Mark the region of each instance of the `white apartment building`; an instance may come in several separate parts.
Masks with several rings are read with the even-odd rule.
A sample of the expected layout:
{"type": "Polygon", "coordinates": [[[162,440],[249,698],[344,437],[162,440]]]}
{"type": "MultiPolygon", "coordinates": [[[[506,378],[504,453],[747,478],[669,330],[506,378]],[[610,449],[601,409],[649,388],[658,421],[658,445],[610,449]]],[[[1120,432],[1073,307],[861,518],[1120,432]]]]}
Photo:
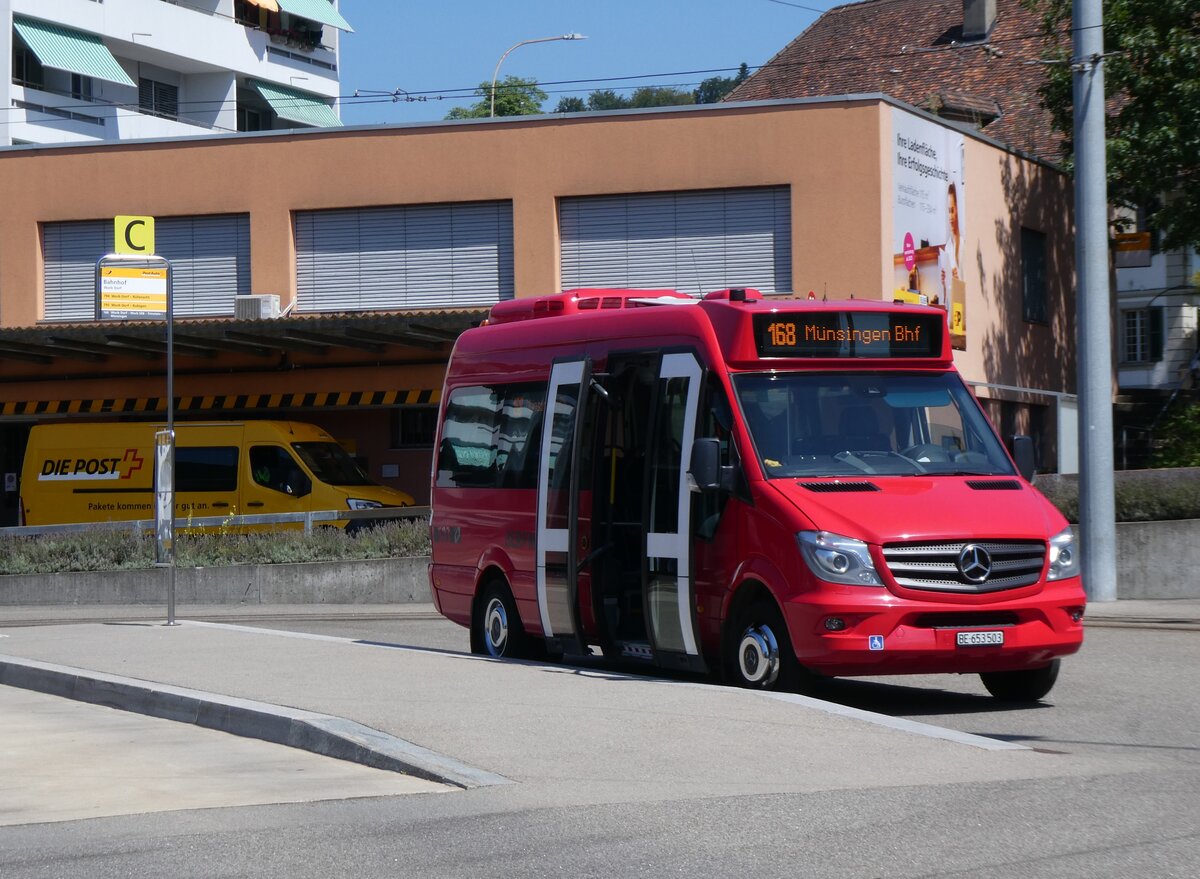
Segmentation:
{"type": "Polygon", "coordinates": [[[0,77],[0,145],[172,137],[223,132],[339,126],[338,32],[353,30],[330,0],[0,0],[0,55],[8,59],[11,77],[0,77]]]}
{"type": "Polygon", "coordinates": [[[1139,231],[1118,236],[1116,255],[1118,383],[1122,389],[1152,388],[1170,390],[1200,385],[1200,252],[1188,248],[1162,252],[1155,246],[1154,235],[1138,223],[1139,231]]]}

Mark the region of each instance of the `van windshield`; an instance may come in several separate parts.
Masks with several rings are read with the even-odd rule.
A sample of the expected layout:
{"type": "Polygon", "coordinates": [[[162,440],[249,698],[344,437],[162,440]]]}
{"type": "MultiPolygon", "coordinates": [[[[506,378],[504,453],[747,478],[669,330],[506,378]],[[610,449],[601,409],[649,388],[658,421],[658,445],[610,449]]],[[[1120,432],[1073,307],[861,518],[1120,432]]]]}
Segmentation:
{"type": "Polygon", "coordinates": [[[338,486],[375,485],[340,445],[332,442],[299,442],[291,444],[303,462],[317,479],[327,484],[338,486]]]}
{"type": "Polygon", "coordinates": [[[1013,475],[1014,470],[995,433],[957,374],[865,373],[805,373],[744,374],[733,377],[737,396],[757,453],[769,478],[864,475],[1013,475]]]}

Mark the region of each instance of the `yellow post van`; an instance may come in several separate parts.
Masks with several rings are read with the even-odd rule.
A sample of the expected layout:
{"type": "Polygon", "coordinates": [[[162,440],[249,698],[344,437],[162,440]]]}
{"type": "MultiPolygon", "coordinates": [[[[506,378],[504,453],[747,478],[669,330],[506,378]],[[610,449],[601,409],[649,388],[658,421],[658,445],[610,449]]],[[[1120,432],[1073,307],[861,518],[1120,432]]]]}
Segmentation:
{"type": "MultiPolygon", "coordinates": [[[[290,513],[326,510],[356,510],[413,505],[411,495],[372,482],[330,434],[311,424],[283,420],[176,424],[175,481],[177,517],[290,513]]],[[[32,427],[26,450],[20,487],[23,522],[29,526],[154,518],[154,433],[164,425],[148,423],[51,423],[32,427]]]]}

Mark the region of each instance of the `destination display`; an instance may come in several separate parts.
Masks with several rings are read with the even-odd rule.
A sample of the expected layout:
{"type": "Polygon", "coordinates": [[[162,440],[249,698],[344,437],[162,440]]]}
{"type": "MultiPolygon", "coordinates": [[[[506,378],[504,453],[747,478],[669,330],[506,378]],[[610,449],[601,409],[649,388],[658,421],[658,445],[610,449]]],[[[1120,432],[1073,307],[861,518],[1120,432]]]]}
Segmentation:
{"type": "Polygon", "coordinates": [[[941,356],[944,320],[940,315],[885,312],[850,312],[822,311],[810,313],[776,313],[754,315],[754,330],[759,357],[802,358],[936,358],[941,356]]]}

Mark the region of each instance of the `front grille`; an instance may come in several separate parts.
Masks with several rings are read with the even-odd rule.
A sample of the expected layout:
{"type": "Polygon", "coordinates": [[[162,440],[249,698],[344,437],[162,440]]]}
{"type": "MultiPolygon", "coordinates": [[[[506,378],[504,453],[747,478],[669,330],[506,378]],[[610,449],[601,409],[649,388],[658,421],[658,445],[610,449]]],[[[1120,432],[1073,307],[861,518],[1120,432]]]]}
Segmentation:
{"type": "Polygon", "coordinates": [[[984,539],[958,542],[923,542],[884,545],[883,554],[888,568],[898,585],[906,588],[939,592],[988,593],[1020,588],[1037,582],[1044,566],[1046,544],[1041,541],[1001,541],[984,539]],[[971,582],[959,569],[958,560],[965,547],[974,545],[985,550],[992,560],[991,572],[981,583],[971,582]]]}

